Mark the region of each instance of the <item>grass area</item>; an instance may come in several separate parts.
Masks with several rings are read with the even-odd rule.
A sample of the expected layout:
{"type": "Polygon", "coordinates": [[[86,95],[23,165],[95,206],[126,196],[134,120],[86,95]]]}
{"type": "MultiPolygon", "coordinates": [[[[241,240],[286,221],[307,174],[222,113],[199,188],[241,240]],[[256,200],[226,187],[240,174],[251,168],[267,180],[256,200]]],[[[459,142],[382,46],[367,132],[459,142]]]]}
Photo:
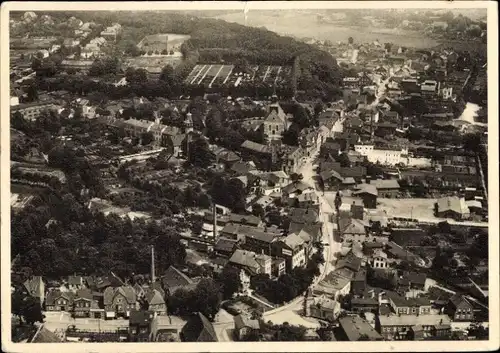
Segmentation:
{"type": "Polygon", "coordinates": [[[377,201],[378,205],[377,208],[385,211],[388,217],[399,217],[419,219],[435,219],[434,212],[434,205],[437,199],[422,199],[418,198],[398,199],[378,198],[377,201]]]}

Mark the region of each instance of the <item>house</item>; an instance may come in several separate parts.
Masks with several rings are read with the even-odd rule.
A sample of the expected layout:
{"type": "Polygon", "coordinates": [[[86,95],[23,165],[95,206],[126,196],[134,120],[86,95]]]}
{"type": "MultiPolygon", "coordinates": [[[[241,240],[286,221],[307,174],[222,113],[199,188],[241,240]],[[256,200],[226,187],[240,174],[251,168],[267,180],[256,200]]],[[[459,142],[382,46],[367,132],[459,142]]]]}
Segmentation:
{"type": "Polygon", "coordinates": [[[423,291],[426,287],[426,280],[427,276],[426,273],[409,272],[405,272],[398,280],[396,285],[398,293],[404,293],[409,291],[412,289],[423,291]]]}
{"type": "Polygon", "coordinates": [[[330,138],[329,138],[321,145],[320,152],[320,156],[325,157],[326,157],[330,155],[335,157],[336,156],[340,155],[342,148],[341,144],[330,138]]]}
{"type": "Polygon", "coordinates": [[[325,295],[336,300],[341,296],[345,296],[350,292],[351,286],[351,278],[348,278],[341,275],[335,271],[330,273],[321,281],[313,287],[313,295],[318,296],[325,295]]]}
{"type": "Polygon", "coordinates": [[[184,142],[186,138],[186,134],[179,134],[175,135],[166,135],[164,139],[162,139],[163,143],[166,148],[167,153],[171,154],[175,157],[179,157],[182,156],[183,152],[182,148],[184,142]]]}
{"type": "Polygon", "coordinates": [[[303,224],[308,224],[310,225],[319,223],[319,207],[311,207],[309,208],[292,208],[289,213],[289,217],[291,222],[303,224]]]}
{"type": "Polygon", "coordinates": [[[306,264],[306,255],[305,242],[298,234],[292,233],[281,239],[277,241],[273,244],[273,255],[279,257],[286,259],[287,271],[291,271],[296,267],[304,267],[306,264]]]}
{"type": "Polygon", "coordinates": [[[237,249],[230,258],[228,264],[240,269],[244,270],[251,274],[258,274],[263,273],[271,275],[272,271],[272,259],[270,256],[262,254],[259,255],[255,253],[250,251],[242,250],[237,249]]]}
{"type": "Polygon", "coordinates": [[[151,329],[151,324],[155,316],[155,313],[151,311],[144,311],[134,310],[130,312],[129,325],[129,342],[148,342],[150,337],[151,329]]]}
{"type": "Polygon", "coordinates": [[[94,318],[99,318],[99,319],[104,317],[103,312],[104,310],[99,307],[98,301],[91,290],[87,288],[78,289],[73,300],[73,311],[75,317],[94,318]]]}
{"type": "Polygon", "coordinates": [[[216,243],[214,247],[214,251],[218,256],[229,257],[231,256],[238,247],[238,241],[234,239],[224,238],[226,237],[221,237],[219,238],[218,238],[216,243]]]}
{"type": "Polygon", "coordinates": [[[45,299],[45,284],[41,276],[33,276],[25,281],[23,284],[27,291],[29,295],[40,300],[40,304],[42,307],[45,299]]]}
{"type": "Polygon", "coordinates": [[[357,271],[354,276],[351,280],[351,293],[355,295],[356,296],[362,295],[365,291],[367,287],[367,275],[366,270],[362,269],[358,271],[357,271]]]}
{"type": "Polygon", "coordinates": [[[317,297],[313,297],[311,292],[312,291],[308,290],[308,294],[306,298],[305,309],[305,316],[312,317],[333,322],[335,321],[340,313],[341,309],[340,304],[338,301],[330,299],[324,295],[317,297]]]}
{"type": "Polygon", "coordinates": [[[376,249],[373,253],[368,259],[368,263],[372,268],[379,269],[385,269],[389,268],[388,258],[386,253],[382,250],[380,249],[376,249]]]}
{"type": "Polygon", "coordinates": [[[82,276],[68,276],[67,283],[68,289],[75,291],[84,287],[84,280],[82,276]]]}
{"type": "Polygon", "coordinates": [[[349,341],[354,342],[363,340],[374,341],[382,341],[383,337],[365,320],[358,316],[347,316],[339,319],[339,325],[341,336],[345,339],[349,341]]]}
{"type": "Polygon", "coordinates": [[[216,333],[212,324],[201,312],[189,318],[187,323],[182,329],[180,335],[182,342],[218,342],[218,339],[216,333]]]}
{"type": "Polygon", "coordinates": [[[174,293],[178,288],[191,289],[196,286],[196,282],[192,279],[173,266],[170,266],[165,272],[165,273],[161,278],[162,285],[167,295],[174,293]]]}
{"type": "Polygon", "coordinates": [[[465,202],[465,198],[460,198],[455,196],[444,197],[437,200],[437,216],[443,218],[451,218],[457,220],[462,220],[470,218],[470,212],[465,202]]]}
{"type": "Polygon", "coordinates": [[[307,155],[307,151],[300,146],[296,147],[297,146],[283,146],[281,150],[283,154],[282,163],[282,170],[286,173],[290,175],[298,171],[304,159],[307,155]]]}
{"type": "Polygon", "coordinates": [[[45,307],[46,311],[64,311],[71,312],[73,308],[74,293],[70,292],[63,292],[59,290],[52,290],[47,293],[47,296],[45,302],[45,307]]]}
{"type": "Polygon", "coordinates": [[[166,303],[164,298],[164,294],[163,290],[153,289],[149,289],[145,294],[145,295],[144,299],[148,306],[148,310],[155,313],[160,315],[165,314],[167,310],[166,303]]]}
{"type": "Polygon", "coordinates": [[[51,102],[34,102],[30,103],[23,103],[18,105],[12,106],[10,110],[11,114],[18,112],[27,120],[34,121],[38,119],[44,112],[49,111],[55,111],[59,108],[55,103],[51,102]]]}
{"type": "Polygon", "coordinates": [[[425,297],[409,298],[405,298],[396,293],[387,293],[389,304],[394,312],[398,315],[425,315],[430,314],[431,308],[431,303],[429,299],[425,297]]]}
{"type": "Polygon", "coordinates": [[[259,320],[254,319],[250,319],[247,315],[240,314],[240,315],[234,317],[235,333],[238,340],[243,341],[250,337],[254,335],[259,334],[260,328],[260,324],[259,320]]]}
{"type": "Polygon", "coordinates": [[[445,312],[451,317],[453,321],[474,321],[474,308],[468,299],[461,295],[457,294],[450,298],[447,306],[445,308],[445,312]]]}
{"type": "Polygon", "coordinates": [[[367,224],[363,221],[356,219],[350,219],[342,221],[345,224],[340,224],[341,227],[340,230],[343,243],[350,243],[357,242],[361,244],[364,243],[367,239],[368,234],[367,229],[367,224]]]}
{"type": "Polygon", "coordinates": [[[365,208],[372,209],[376,209],[377,205],[378,190],[376,186],[371,184],[361,184],[355,188],[359,189],[353,192],[353,196],[358,196],[363,200],[363,204],[365,208]]]}
{"type": "Polygon", "coordinates": [[[449,336],[451,333],[450,318],[446,315],[436,315],[432,314],[424,315],[393,315],[379,315],[378,321],[376,327],[377,329],[386,340],[404,340],[408,339],[412,327],[418,325],[420,326],[424,337],[436,337],[438,331],[440,336],[449,336]]]}
{"type": "Polygon", "coordinates": [[[373,297],[363,298],[357,298],[357,297],[351,299],[351,311],[355,313],[362,314],[360,313],[372,312],[376,313],[378,310],[379,304],[378,299],[373,297]]]}
{"type": "Polygon", "coordinates": [[[118,287],[107,287],[104,293],[103,301],[104,305],[106,319],[115,318],[119,316],[128,318],[131,311],[137,309],[138,305],[137,301],[137,297],[133,287],[129,286],[122,286],[118,287]]]}
{"type": "Polygon", "coordinates": [[[277,257],[273,257],[272,260],[272,276],[274,277],[278,277],[285,273],[286,273],[286,260],[283,258],[277,257]]]}

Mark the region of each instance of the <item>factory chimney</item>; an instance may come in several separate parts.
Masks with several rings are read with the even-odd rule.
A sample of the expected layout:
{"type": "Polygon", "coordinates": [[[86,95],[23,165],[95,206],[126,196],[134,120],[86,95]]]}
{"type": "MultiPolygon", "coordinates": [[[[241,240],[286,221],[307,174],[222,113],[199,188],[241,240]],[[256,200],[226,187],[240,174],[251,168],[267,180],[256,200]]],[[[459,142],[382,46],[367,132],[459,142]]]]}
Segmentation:
{"type": "Polygon", "coordinates": [[[154,246],[151,246],[151,282],[152,284],[156,282],[155,271],[155,263],[154,250],[154,246]]]}

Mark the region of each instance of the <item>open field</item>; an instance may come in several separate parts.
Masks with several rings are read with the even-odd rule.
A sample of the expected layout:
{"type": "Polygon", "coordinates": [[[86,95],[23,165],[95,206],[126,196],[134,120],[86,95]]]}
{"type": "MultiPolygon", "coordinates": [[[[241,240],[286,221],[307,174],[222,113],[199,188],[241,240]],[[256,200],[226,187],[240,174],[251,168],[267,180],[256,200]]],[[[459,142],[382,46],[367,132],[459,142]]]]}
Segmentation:
{"type": "Polygon", "coordinates": [[[139,42],[137,46],[141,49],[147,51],[153,51],[157,50],[161,52],[163,50],[178,50],[182,44],[190,38],[190,35],[186,35],[166,33],[158,33],[160,34],[149,35],[145,37],[139,42]]]}

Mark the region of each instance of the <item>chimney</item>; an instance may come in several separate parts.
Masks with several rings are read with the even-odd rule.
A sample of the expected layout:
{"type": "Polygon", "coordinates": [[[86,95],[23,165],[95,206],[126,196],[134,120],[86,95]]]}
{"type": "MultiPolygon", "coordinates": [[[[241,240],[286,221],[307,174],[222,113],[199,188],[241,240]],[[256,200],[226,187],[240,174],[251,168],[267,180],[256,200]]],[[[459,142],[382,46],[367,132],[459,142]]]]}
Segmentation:
{"type": "Polygon", "coordinates": [[[214,202],[213,207],[213,228],[214,242],[218,241],[217,240],[217,232],[218,234],[217,227],[217,212],[216,205],[214,202]]]}
{"type": "Polygon", "coordinates": [[[155,283],[156,282],[155,273],[155,265],[154,250],[154,246],[152,246],[151,249],[151,283],[155,283]]]}

